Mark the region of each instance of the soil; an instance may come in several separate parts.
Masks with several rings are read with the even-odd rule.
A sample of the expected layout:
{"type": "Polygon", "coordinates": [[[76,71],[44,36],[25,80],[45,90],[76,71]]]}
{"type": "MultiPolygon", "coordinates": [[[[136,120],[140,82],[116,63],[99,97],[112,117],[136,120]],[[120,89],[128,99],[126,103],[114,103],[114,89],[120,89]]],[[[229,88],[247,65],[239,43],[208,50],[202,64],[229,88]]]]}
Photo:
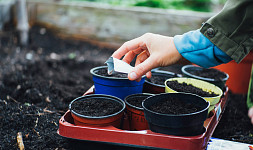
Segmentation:
{"type": "Polygon", "coordinates": [[[226,75],[225,73],[213,68],[209,69],[204,68],[200,70],[193,70],[189,69],[188,72],[194,75],[206,78],[210,78],[215,80],[218,81],[222,81],[225,77],[226,79],[226,75]]]}
{"type": "MultiPolygon", "coordinates": [[[[80,96],[93,85],[90,69],[95,67],[104,65],[104,62],[110,57],[114,50],[96,46],[83,41],[68,39],[61,39],[54,35],[55,32],[42,26],[35,25],[30,30],[30,45],[27,47],[20,47],[17,43],[18,39],[16,34],[11,26],[4,32],[0,32],[0,127],[0,141],[1,149],[18,149],[16,137],[18,132],[22,132],[24,145],[26,150],[42,149],[59,150],[75,149],[79,148],[76,140],[72,140],[59,136],[57,133],[59,119],[68,109],[69,103],[74,99],[80,96]]],[[[214,137],[253,144],[253,128],[247,115],[246,99],[246,95],[240,95],[229,93],[228,104],[224,113],[214,133],[214,137]]],[[[83,141],[85,148],[90,149],[102,150],[123,149],[135,149],[127,147],[109,144],[87,141],[83,141]]]]}
{"type": "Polygon", "coordinates": [[[165,75],[152,73],[152,77],[149,79],[147,78],[146,80],[149,82],[160,85],[164,85],[164,82],[168,79],[173,77],[177,77],[177,75],[173,76],[174,75],[165,75]]]}
{"type": "Polygon", "coordinates": [[[163,114],[168,114],[177,115],[184,114],[188,114],[200,111],[201,109],[201,108],[191,103],[186,103],[181,100],[177,98],[174,98],[170,97],[163,101],[158,102],[151,106],[150,105],[150,110],[156,112],[163,114]]]}
{"type": "Polygon", "coordinates": [[[97,117],[101,116],[105,116],[113,114],[118,112],[124,107],[120,103],[115,101],[106,99],[90,98],[88,100],[88,98],[84,100],[79,100],[72,103],[71,106],[71,110],[79,114],[86,116],[97,117]]]}
{"type": "Polygon", "coordinates": [[[130,97],[127,99],[126,100],[128,103],[139,108],[142,108],[142,102],[147,98],[151,96],[148,95],[144,96],[146,95],[142,95],[140,96],[134,96],[130,97]]]}
{"type": "Polygon", "coordinates": [[[219,96],[213,92],[210,93],[202,90],[202,89],[196,87],[191,84],[188,84],[184,82],[182,83],[177,82],[179,81],[168,81],[166,82],[167,86],[176,91],[179,92],[191,93],[196,94],[202,97],[214,97],[219,96]]]}
{"type": "Polygon", "coordinates": [[[116,72],[118,73],[114,72],[113,74],[109,75],[107,69],[108,68],[101,68],[99,69],[94,71],[95,74],[107,77],[111,77],[122,78],[128,78],[128,74],[124,73],[120,73],[116,72]]]}

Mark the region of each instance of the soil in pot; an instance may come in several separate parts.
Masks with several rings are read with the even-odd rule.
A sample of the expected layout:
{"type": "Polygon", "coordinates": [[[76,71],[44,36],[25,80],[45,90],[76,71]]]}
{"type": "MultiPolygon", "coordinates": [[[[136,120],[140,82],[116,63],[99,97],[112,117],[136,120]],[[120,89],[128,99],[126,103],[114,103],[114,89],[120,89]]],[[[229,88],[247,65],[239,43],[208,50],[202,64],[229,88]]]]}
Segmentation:
{"type": "Polygon", "coordinates": [[[223,90],[227,89],[225,87],[226,82],[229,78],[229,75],[226,73],[213,68],[205,69],[207,68],[200,67],[193,65],[186,65],[181,68],[182,71],[184,76],[187,77],[193,78],[201,80],[208,82],[217,86],[223,90]]]}
{"type": "Polygon", "coordinates": [[[208,69],[204,68],[200,70],[189,70],[188,72],[194,75],[195,75],[206,78],[211,78],[218,81],[222,81],[223,79],[227,77],[226,74],[216,69],[211,69],[213,68],[208,69]]]}
{"type": "Polygon", "coordinates": [[[134,97],[129,97],[126,101],[130,104],[139,108],[142,108],[142,104],[143,100],[144,100],[148,97],[150,96],[146,95],[148,96],[142,95],[144,96],[134,96],[136,97],[132,96],[134,97]]]}
{"type": "Polygon", "coordinates": [[[75,101],[71,106],[72,110],[82,115],[89,116],[105,116],[116,113],[122,109],[122,105],[118,103],[116,103],[112,101],[106,101],[99,99],[93,98],[89,98],[91,99],[87,99],[84,101],[75,101]]]}
{"type": "Polygon", "coordinates": [[[149,80],[148,77],[146,80],[149,82],[160,85],[164,85],[164,82],[168,79],[173,77],[177,77],[176,73],[175,75],[171,75],[170,77],[168,76],[156,74],[158,75],[155,74],[152,74],[152,76],[149,80]]]}
{"type": "Polygon", "coordinates": [[[164,82],[168,79],[176,77],[179,77],[179,75],[172,72],[165,71],[159,70],[157,70],[152,72],[152,77],[150,78],[146,78],[144,85],[143,91],[146,93],[150,93],[155,94],[165,93],[165,87],[164,82]]]}
{"type": "Polygon", "coordinates": [[[184,114],[188,114],[196,112],[201,110],[201,108],[191,103],[185,103],[184,101],[180,101],[180,99],[172,97],[168,97],[166,100],[162,101],[159,102],[151,106],[150,109],[152,111],[164,114],[171,114],[175,115],[184,114]]]}
{"type": "Polygon", "coordinates": [[[153,95],[151,94],[146,93],[142,93],[140,94],[136,94],[130,95],[125,98],[126,106],[126,110],[129,121],[129,126],[130,130],[135,130],[133,131],[140,130],[144,130],[148,129],[148,124],[144,116],[144,112],[142,106],[142,102],[147,98],[153,95]]]}
{"type": "Polygon", "coordinates": [[[196,94],[202,97],[214,97],[219,96],[213,92],[209,92],[211,93],[202,90],[202,89],[196,87],[191,84],[188,84],[184,82],[182,83],[177,82],[179,81],[168,81],[166,82],[167,86],[176,91],[179,92],[191,93],[196,94]]]}
{"type": "Polygon", "coordinates": [[[111,96],[107,95],[95,94],[93,95],[88,95],[79,97],[75,99],[70,103],[69,108],[69,109],[74,120],[75,125],[88,126],[113,126],[119,128],[120,128],[120,126],[123,114],[123,110],[125,109],[125,104],[121,99],[111,96]]]}
{"type": "Polygon", "coordinates": [[[107,68],[102,68],[95,71],[97,72],[94,72],[98,75],[104,76],[107,77],[112,77],[123,78],[127,78],[128,76],[128,74],[124,73],[117,73],[119,72],[115,73],[114,73],[111,75],[108,74],[107,68]]]}

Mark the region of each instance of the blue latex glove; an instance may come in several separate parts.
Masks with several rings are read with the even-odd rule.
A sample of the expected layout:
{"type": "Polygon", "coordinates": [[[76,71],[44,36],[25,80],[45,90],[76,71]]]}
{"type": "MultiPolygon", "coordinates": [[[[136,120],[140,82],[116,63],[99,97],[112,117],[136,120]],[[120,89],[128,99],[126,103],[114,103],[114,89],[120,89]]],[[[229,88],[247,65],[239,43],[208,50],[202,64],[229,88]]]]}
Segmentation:
{"type": "Polygon", "coordinates": [[[191,62],[200,66],[203,67],[207,68],[219,65],[223,63],[226,63],[232,60],[229,56],[217,47],[207,38],[199,31],[201,30],[194,30],[196,31],[191,31],[186,33],[182,35],[176,35],[174,38],[174,43],[178,51],[183,57],[191,62]]]}

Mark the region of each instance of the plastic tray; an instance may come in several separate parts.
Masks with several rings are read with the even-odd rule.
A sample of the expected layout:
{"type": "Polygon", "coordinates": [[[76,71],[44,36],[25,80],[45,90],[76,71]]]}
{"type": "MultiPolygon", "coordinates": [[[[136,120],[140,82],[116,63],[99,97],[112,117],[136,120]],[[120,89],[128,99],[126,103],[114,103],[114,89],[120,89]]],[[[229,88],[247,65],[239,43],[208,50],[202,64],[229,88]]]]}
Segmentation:
{"type": "MultiPolygon", "coordinates": [[[[128,146],[130,145],[133,146],[149,148],[177,149],[188,150],[193,150],[206,149],[208,142],[212,135],[222,115],[221,115],[226,105],[228,94],[228,89],[227,87],[223,96],[212,112],[212,116],[207,118],[204,123],[205,131],[203,134],[196,136],[188,136],[190,137],[168,135],[164,134],[155,133],[149,130],[135,131],[124,130],[113,127],[114,126],[98,127],[78,126],[74,125],[72,117],[69,110],[63,115],[59,121],[59,125],[58,134],[64,137],[68,138],[81,140],[86,141],[90,141],[105,142],[111,144],[118,144],[128,146]]],[[[93,86],[83,95],[93,94],[93,86]]],[[[128,128],[127,127],[126,122],[123,126],[124,129],[128,128]]]]}

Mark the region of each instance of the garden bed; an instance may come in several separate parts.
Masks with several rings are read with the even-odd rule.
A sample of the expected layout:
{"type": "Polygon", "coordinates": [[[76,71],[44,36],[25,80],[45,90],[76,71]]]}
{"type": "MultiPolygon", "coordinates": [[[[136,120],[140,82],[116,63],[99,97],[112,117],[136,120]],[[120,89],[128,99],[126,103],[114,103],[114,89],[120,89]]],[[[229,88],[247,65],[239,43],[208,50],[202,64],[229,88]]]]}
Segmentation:
{"type": "MultiPolygon", "coordinates": [[[[60,39],[56,37],[52,31],[40,26],[33,26],[30,31],[30,45],[26,48],[20,48],[17,44],[16,32],[10,30],[5,32],[0,32],[0,92],[0,144],[2,149],[18,149],[16,137],[18,132],[22,132],[24,144],[26,149],[71,149],[72,145],[68,140],[57,135],[58,123],[61,116],[67,111],[69,103],[75,98],[80,96],[93,85],[90,69],[94,67],[103,65],[115,49],[108,49],[80,41],[71,39],[60,39]]],[[[229,93],[229,101],[224,114],[213,135],[214,137],[253,144],[253,128],[247,115],[246,99],[246,95],[241,95],[229,93]]],[[[87,147],[94,148],[99,144],[87,142],[87,147]]],[[[110,147],[110,145],[104,145],[99,148],[110,147]]],[[[113,146],[109,149],[114,149],[118,146],[113,146]]]]}

